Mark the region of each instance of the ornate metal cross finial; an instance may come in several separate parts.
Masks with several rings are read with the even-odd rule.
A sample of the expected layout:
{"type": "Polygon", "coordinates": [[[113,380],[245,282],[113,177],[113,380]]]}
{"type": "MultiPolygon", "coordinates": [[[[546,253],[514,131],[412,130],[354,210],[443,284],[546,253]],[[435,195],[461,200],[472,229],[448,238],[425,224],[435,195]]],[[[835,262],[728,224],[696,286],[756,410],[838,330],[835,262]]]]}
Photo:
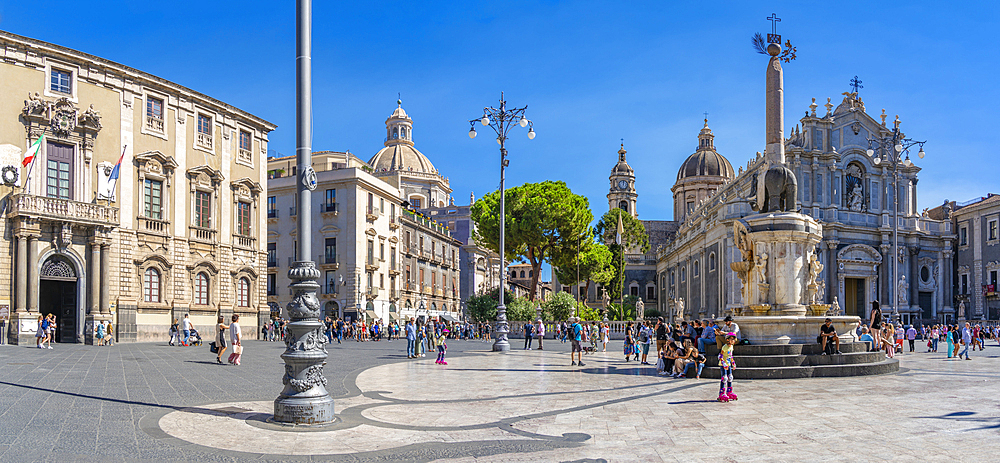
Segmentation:
{"type": "Polygon", "coordinates": [[[859,80],[857,75],[850,80],[850,85],[853,89],[853,93],[858,93],[858,89],[863,88],[862,81],[859,80]]]}
{"type": "Polygon", "coordinates": [[[768,43],[781,43],[781,36],[777,34],[776,29],[776,24],[782,20],[776,16],[776,13],[771,13],[773,14],[766,19],[772,22],[772,33],[768,34],[768,43]]]}
{"type": "Polygon", "coordinates": [[[706,122],[707,122],[707,118],[709,114],[708,112],[704,112],[703,114],[704,114],[706,122]]]}

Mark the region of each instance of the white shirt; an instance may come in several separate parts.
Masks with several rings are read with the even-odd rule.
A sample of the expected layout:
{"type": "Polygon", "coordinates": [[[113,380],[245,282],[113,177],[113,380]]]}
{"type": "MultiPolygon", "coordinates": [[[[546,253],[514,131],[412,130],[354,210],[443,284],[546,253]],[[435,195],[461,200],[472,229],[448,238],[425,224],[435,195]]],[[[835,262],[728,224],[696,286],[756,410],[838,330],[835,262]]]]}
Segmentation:
{"type": "Polygon", "coordinates": [[[185,330],[191,330],[192,325],[189,319],[188,318],[184,318],[182,322],[182,329],[185,330]]]}
{"type": "Polygon", "coordinates": [[[230,332],[232,344],[235,345],[238,341],[241,336],[241,329],[237,321],[230,324],[230,332]]]}

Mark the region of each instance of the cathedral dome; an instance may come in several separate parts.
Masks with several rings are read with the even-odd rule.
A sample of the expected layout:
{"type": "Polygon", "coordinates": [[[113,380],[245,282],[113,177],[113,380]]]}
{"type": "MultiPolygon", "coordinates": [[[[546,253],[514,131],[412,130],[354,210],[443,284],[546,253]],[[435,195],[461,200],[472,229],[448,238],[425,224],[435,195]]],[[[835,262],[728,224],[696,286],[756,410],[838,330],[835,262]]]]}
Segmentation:
{"type": "Polygon", "coordinates": [[[385,147],[372,157],[368,162],[377,172],[401,170],[413,171],[427,173],[434,173],[438,172],[428,158],[409,144],[397,143],[385,147]]]}
{"type": "Polygon", "coordinates": [[[730,179],[735,178],[735,173],[729,161],[714,149],[714,135],[708,126],[706,118],[705,123],[699,134],[699,145],[695,153],[689,156],[680,167],[677,177],[678,181],[689,177],[710,176],[724,177],[730,179]]]}
{"type": "Polygon", "coordinates": [[[436,174],[437,170],[426,156],[414,148],[414,144],[412,140],[412,120],[401,107],[401,101],[397,99],[397,107],[392,114],[386,121],[386,136],[383,148],[367,162],[376,172],[405,171],[436,174]]]}

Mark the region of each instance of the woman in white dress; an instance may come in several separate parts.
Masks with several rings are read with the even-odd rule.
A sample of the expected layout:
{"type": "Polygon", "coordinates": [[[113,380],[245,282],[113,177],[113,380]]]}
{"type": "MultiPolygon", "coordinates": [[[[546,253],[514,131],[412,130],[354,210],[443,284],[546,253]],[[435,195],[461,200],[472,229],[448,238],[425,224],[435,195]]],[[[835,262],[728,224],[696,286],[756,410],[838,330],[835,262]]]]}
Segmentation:
{"type": "Polygon", "coordinates": [[[241,338],[242,338],[241,328],[238,322],[239,318],[239,315],[235,314],[231,317],[232,322],[229,326],[230,334],[230,338],[232,345],[232,353],[229,357],[228,362],[234,365],[240,365],[242,352],[241,338]]]}

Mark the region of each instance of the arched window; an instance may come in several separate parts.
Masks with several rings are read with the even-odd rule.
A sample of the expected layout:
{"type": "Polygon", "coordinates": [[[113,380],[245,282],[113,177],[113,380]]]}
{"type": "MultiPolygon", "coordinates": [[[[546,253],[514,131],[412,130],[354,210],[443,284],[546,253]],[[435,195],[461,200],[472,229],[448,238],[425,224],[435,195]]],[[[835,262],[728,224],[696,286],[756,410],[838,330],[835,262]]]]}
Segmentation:
{"type": "Polygon", "coordinates": [[[238,282],[237,301],[237,305],[240,307],[250,307],[250,281],[245,277],[241,277],[238,282]]]}
{"type": "Polygon", "coordinates": [[[685,282],[686,280],[686,267],[682,267],[681,269],[680,278],[680,282],[685,282]]]}
{"type": "Polygon", "coordinates": [[[517,274],[516,270],[512,270],[511,273],[511,278],[517,278],[517,274]]]}
{"type": "Polygon", "coordinates": [[[529,270],[528,274],[528,278],[534,277],[533,276],[533,271],[531,270],[529,270]]]}
{"type": "Polygon", "coordinates": [[[209,290],[209,280],[207,275],[203,272],[197,274],[195,281],[194,296],[194,302],[198,305],[208,305],[209,297],[208,298],[209,290]]]}
{"type": "Polygon", "coordinates": [[[693,265],[693,276],[695,277],[699,277],[700,275],[700,261],[696,260],[693,265]]]}
{"type": "Polygon", "coordinates": [[[709,271],[711,272],[716,270],[716,255],[714,252],[709,254],[709,271]]]}
{"type": "Polygon", "coordinates": [[[161,302],[160,289],[160,273],[156,268],[150,267],[145,270],[143,282],[144,296],[144,302],[148,302],[157,303],[161,302]]]}
{"type": "Polygon", "coordinates": [[[618,207],[626,212],[628,212],[628,205],[627,201],[620,201],[618,207]]]}

